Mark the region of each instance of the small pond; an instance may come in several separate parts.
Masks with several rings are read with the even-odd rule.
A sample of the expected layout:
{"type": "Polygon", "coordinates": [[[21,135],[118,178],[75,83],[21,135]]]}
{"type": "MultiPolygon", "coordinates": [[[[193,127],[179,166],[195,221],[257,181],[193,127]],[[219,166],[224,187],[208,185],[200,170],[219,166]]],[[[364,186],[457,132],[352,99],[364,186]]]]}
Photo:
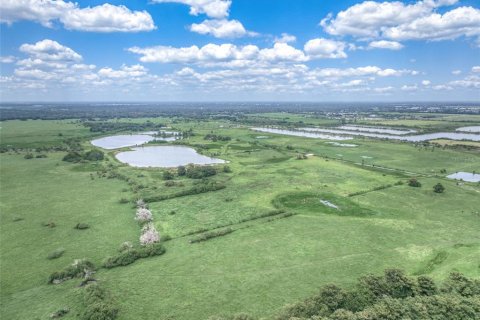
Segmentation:
{"type": "Polygon", "coordinates": [[[480,182],[480,174],[476,174],[467,172],[457,172],[457,173],[449,175],[446,177],[448,178],[457,180],[461,180],[469,182],[480,182]]]}
{"type": "Polygon", "coordinates": [[[332,142],[326,142],[326,143],[334,146],[345,147],[356,147],[359,145],[353,144],[344,143],[332,142]]]}
{"type": "Polygon", "coordinates": [[[183,165],[194,164],[201,165],[218,164],[227,163],[224,160],[213,158],[199,154],[193,148],[182,146],[153,146],[149,147],[139,147],[135,148],[131,151],[119,152],[116,157],[120,162],[128,164],[134,167],[159,167],[164,168],[177,167],[183,165]]]}

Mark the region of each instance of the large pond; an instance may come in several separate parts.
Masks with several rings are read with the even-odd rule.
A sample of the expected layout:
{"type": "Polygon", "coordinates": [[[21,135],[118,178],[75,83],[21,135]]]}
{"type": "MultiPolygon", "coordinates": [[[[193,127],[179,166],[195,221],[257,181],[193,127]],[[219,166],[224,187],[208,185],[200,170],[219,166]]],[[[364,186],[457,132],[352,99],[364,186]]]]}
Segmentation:
{"type": "Polygon", "coordinates": [[[330,140],[350,140],[353,138],[343,136],[333,135],[322,134],[318,133],[301,131],[290,130],[271,128],[252,128],[252,130],[263,132],[278,134],[294,136],[299,136],[304,137],[321,139],[330,140]]]}
{"type": "MultiPolygon", "coordinates": [[[[134,146],[139,146],[154,140],[171,141],[175,140],[177,138],[174,136],[167,137],[155,136],[156,132],[145,132],[140,134],[120,135],[110,136],[93,140],[91,141],[92,145],[108,150],[134,146]]],[[[167,134],[174,134],[169,132],[164,132],[167,134]]]]}
{"type": "Polygon", "coordinates": [[[333,129],[311,128],[301,128],[308,132],[316,132],[338,134],[361,136],[395,140],[400,140],[404,141],[417,142],[439,139],[464,140],[476,141],[480,141],[480,134],[474,134],[454,132],[443,132],[424,134],[404,136],[406,135],[394,135],[384,134],[370,133],[355,131],[333,129]]]}
{"type": "Polygon", "coordinates": [[[443,132],[423,134],[413,135],[401,135],[385,134],[347,130],[340,130],[341,126],[336,129],[314,128],[301,128],[297,130],[292,130],[273,128],[252,128],[253,130],[263,132],[294,136],[298,136],[330,140],[348,140],[353,138],[348,136],[357,136],[370,137],[384,139],[397,140],[413,142],[419,142],[437,139],[466,140],[475,141],[480,141],[480,134],[476,134],[456,132],[443,132]]]}
{"type": "Polygon", "coordinates": [[[199,165],[220,164],[225,163],[226,161],[202,155],[198,153],[194,149],[183,146],[153,146],[149,147],[139,147],[135,148],[131,151],[119,152],[116,157],[120,162],[128,164],[134,167],[159,167],[164,168],[177,167],[182,165],[195,164],[199,165]]]}
{"type": "Polygon", "coordinates": [[[338,129],[366,132],[373,132],[389,134],[398,135],[403,135],[417,132],[416,130],[408,129],[401,129],[403,130],[398,129],[379,127],[364,126],[348,125],[344,125],[337,128],[340,128],[338,129]]]}
{"type": "Polygon", "coordinates": [[[478,174],[467,172],[458,172],[454,174],[452,174],[447,176],[447,178],[458,180],[461,180],[469,182],[480,182],[480,174],[478,174]]]}

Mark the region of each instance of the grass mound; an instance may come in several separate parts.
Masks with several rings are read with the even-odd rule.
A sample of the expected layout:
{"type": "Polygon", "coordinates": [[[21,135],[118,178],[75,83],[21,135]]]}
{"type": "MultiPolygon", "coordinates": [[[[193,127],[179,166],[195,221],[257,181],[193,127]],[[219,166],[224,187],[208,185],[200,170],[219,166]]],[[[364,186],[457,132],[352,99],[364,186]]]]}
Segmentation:
{"type": "Polygon", "coordinates": [[[320,213],[333,214],[343,216],[357,216],[361,217],[375,215],[374,211],[362,207],[347,197],[343,197],[327,193],[295,192],[278,195],[273,201],[273,203],[277,208],[294,211],[300,213],[320,213]]]}

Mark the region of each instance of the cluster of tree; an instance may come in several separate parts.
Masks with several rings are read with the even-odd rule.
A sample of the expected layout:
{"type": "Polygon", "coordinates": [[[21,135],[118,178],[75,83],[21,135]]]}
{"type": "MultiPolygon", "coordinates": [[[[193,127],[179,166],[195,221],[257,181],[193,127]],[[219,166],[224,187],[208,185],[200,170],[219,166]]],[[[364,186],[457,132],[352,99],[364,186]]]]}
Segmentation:
{"type": "Polygon", "coordinates": [[[164,194],[151,196],[145,198],[145,201],[152,202],[157,202],[175,198],[180,197],[203,193],[220,190],[226,188],[226,185],[213,181],[209,181],[205,179],[196,184],[194,184],[191,188],[183,190],[170,194],[164,194]]]}
{"type": "Polygon", "coordinates": [[[67,153],[68,154],[64,156],[62,160],[68,162],[74,162],[74,163],[82,161],[100,161],[104,159],[104,154],[101,150],[94,149],[84,153],[83,153],[75,151],[71,151],[67,153]]]}
{"type": "Polygon", "coordinates": [[[89,261],[84,259],[75,260],[72,264],[68,266],[63,270],[54,272],[49,276],[48,283],[52,284],[56,284],[72,278],[79,277],[85,277],[95,271],[95,267],[93,263],[89,261]]]}
{"type": "MultiPolygon", "coordinates": [[[[213,176],[217,174],[217,169],[212,166],[198,166],[191,164],[185,166],[178,166],[176,172],[179,177],[185,176],[192,179],[202,179],[213,176]]],[[[169,170],[165,170],[163,173],[163,180],[172,180],[175,176],[173,172],[169,170]]],[[[226,173],[232,172],[229,166],[224,166],[222,171],[226,173]]]]}
{"type": "Polygon", "coordinates": [[[214,142],[219,141],[230,141],[232,137],[219,135],[213,134],[208,134],[204,136],[204,140],[209,140],[214,142]]]}
{"type": "Polygon", "coordinates": [[[166,250],[161,243],[153,243],[152,244],[136,248],[132,246],[125,246],[119,254],[111,257],[107,258],[103,264],[103,267],[108,269],[120,266],[125,266],[131,264],[136,261],[136,260],[164,254],[166,250]]]}
{"type": "MultiPolygon", "coordinates": [[[[396,269],[387,269],[382,276],[368,275],[359,279],[355,287],[348,290],[334,284],[326,285],[315,295],[301,302],[286,306],[282,312],[276,316],[276,320],[379,320],[430,319],[456,319],[461,320],[480,319],[480,280],[468,278],[457,272],[451,273],[447,279],[442,284],[438,284],[428,276],[409,277],[400,270],[396,269]]],[[[232,319],[255,319],[246,315],[240,317],[212,317],[211,320],[232,319]]]]}

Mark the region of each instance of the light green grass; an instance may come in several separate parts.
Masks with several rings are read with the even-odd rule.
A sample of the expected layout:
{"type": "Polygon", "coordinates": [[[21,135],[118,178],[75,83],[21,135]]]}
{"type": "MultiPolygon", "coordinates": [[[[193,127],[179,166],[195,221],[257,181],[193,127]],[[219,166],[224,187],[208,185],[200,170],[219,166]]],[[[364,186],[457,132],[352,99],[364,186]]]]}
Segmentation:
{"type": "MultiPolygon", "coordinates": [[[[221,173],[211,179],[227,185],[223,190],[150,203],[157,228],[175,239],[165,243],[167,251],[163,256],[140,260],[129,266],[99,271],[95,276],[111,293],[120,309],[119,319],[207,319],[210,315],[246,312],[269,319],[284,305],[309,296],[324,284],[332,282],[348,286],[365,273],[379,273],[387,267],[404,268],[409,274],[422,273],[441,279],[454,269],[479,279],[480,243],[480,186],[476,184],[458,184],[439,175],[442,168],[448,172],[480,170],[480,155],[468,151],[416,148],[410,144],[357,139],[358,148],[333,147],[320,140],[258,133],[225,121],[179,121],[172,125],[181,130],[192,128],[198,134],[184,142],[207,155],[215,155],[230,162],[232,173],[221,173]],[[236,232],[191,245],[187,233],[201,229],[212,229],[231,224],[236,232]],[[278,199],[286,195],[316,195],[291,199],[282,207],[294,216],[271,221],[267,218],[249,220],[278,208],[278,199]],[[354,212],[364,210],[373,215],[338,215],[317,202],[317,194],[354,212]],[[211,132],[231,136],[231,141],[214,143],[203,139],[204,134],[211,132]],[[421,188],[408,187],[406,170],[416,173],[422,184],[421,188]],[[440,181],[446,187],[445,194],[435,194],[432,186],[440,181]],[[305,160],[295,160],[298,152],[316,154],[305,160]],[[364,159],[364,164],[399,169],[392,171],[358,165],[364,159]],[[347,195],[361,191],[370,191],[353,197],[347,195]],[[379,190],[373,189],[386,185],[394,186],[379,190]],[[260,134],[268,139],[256,139],[260,134]],[[393,185],[401,180],[403,185],[393,185]]],[[[116,162],[111,152],[103,164],[73,164],[62,162],[63,153],[48,153],[48,158],[25,160],[22,154],[0,154],[0,219],[0,294],[2,319],[46,319],[50,313],[66,306],[72,310],[64,319],[76,319],[83,309],[82,288],[77,288],[79,280],[70,280],[58,285],[46,285],[48,274],[64,267],[77,258],[87,258],[99,265],[106,257],[115,253],[123,241],[138,242],[139,226],[133,219],[135,210],[131,204],[120,204],[119,200],[169,193],[191,187],[194,182],[185,178],[177,179],[185,186],[165,187],[161,169],[134,169],[116,162]],[[126,181],[96,177],[96,168],[107,168],[127,176],[132,185],[144,187],[132,190],[126,181]],[[66,251],[59,259],[47,260],[48,253],[62,247],[66,251]],[[73,228],[79,222],[90,224],[90,229],[80,231],[73,228]],[[55,221],[56,228],[44,227],[41,223],[55,221]]],[[[51,129],[52,121],[2,122],[2,140],[5,124],[11,123],[5,135],[8,142],[30,147],[61,142],[57,139],[59,131],[83,138],[85,147],[89,145],[85,129],[68,123],[51,129]]],[[[302,115],[287,115],[296,121],[302,115]]]]}

